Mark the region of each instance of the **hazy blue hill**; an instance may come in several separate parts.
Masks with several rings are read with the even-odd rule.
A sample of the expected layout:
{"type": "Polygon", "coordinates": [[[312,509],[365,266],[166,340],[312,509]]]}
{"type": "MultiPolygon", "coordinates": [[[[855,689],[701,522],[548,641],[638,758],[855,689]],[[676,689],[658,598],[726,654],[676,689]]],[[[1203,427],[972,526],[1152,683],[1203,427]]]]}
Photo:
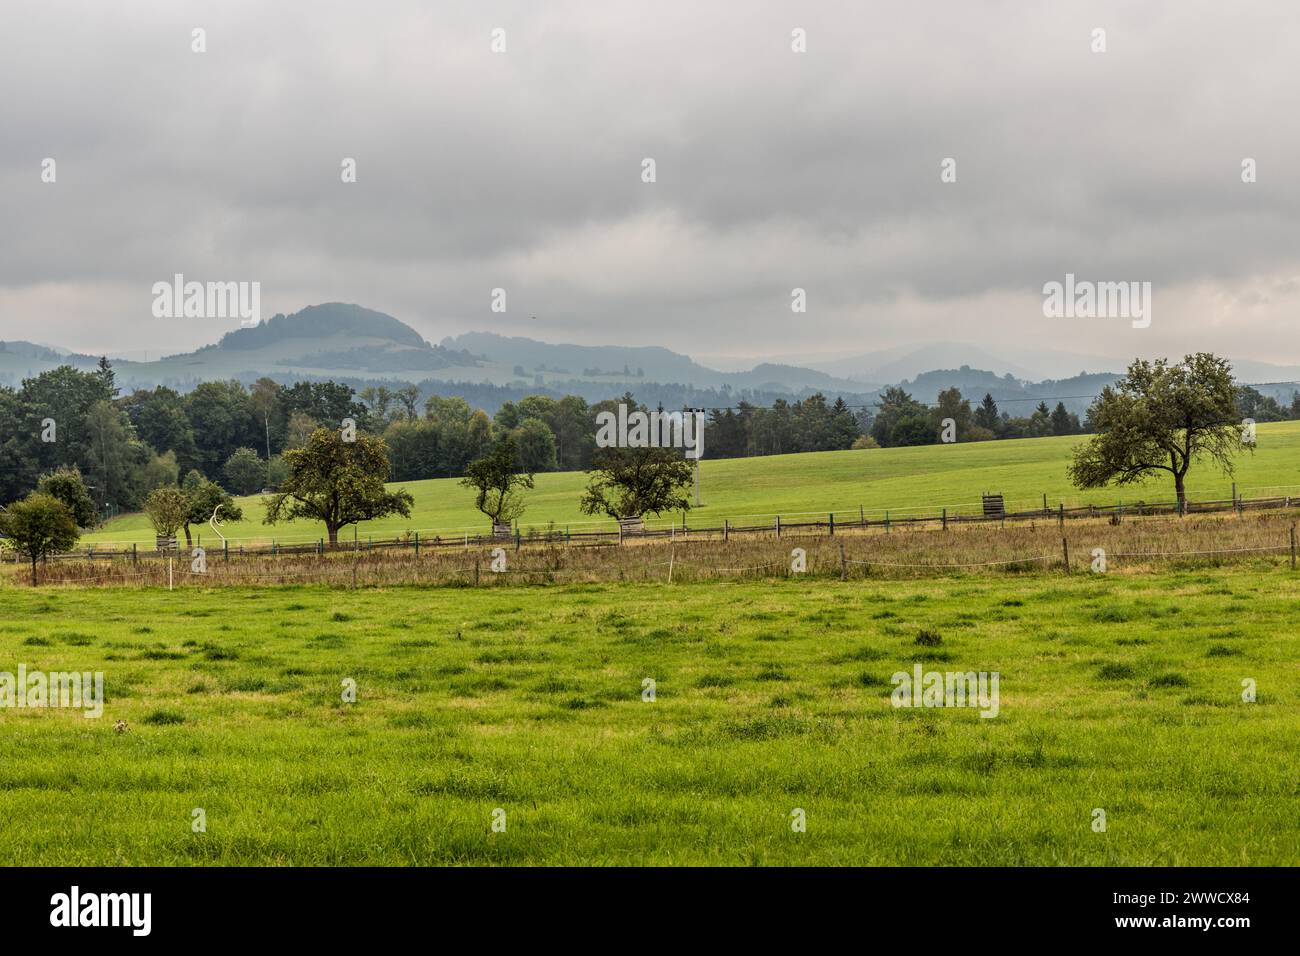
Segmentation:
{"type": "Polygon", "coordinates": [[[1084,374],[1063,379],[1027,382],[1006,374],[999,376],[989,371],[962,366],[958,369],[932,370],[900,383],[902,387],[920,401],[931,403],[936,400],[939,392],[956,386],[973,407],[979,403],[985,394],[989,394],[1013,416],[1029,415],[1038,401],[1047,401],[1052,408],[1061,399],[1068,410],[1083,414],[1091,403],[1091,396],[1099,394],[1103,387],[1121,377],[1113,373],[1084,374]]]}
{"type": "Polygon", "coordinates": [[[641,383],[674,383],[699,388],[732,388],[795,393],[818,388],[859,392],[864,390],[862,383],[851,382],[820,371],[783,364],[762,364],[747,372],[724,372],[699,364],[688,356],[660,346],[621,347],[547,343],[523,337],[508,337],[481,331],[441,340],[444,347],[462,349],[484,357],[492,363],[513,368],[519,365],[528,377],[542,372],[549,384],[586,380],[606,383],[624,382],[634,390],[641,383]]]}
{"type": "Polygon", "coordinates": [[[796,366],[783,364],[763,363],[748,372],[728,373],[724,379],[734,387],[797,392],[808,389],[861,392],[871,390],[862,383],[850,381],[827,373],[796,366]]]}
{"type": "Polygon", "coordinates": [[[461,349],[484,356],[497,363],[522,366],[530,373],[544,365],[551,370],[563,370],[576,376],[583,374],[584,370],[598,370],[611,374],[623,375],[624,367],[631,375],[641,368],[646,379],[658,381],[693,381],[711,377],[717,379],[724,374],[697,364],[687,356],[662,347],[651,346],[629,347],[546,343],[524,337],[509,337],[486,332],[472,332],[442,339],[441,345],[446,348],[461,349]]]}
{"type": "Polygon", "coordinates": [[[243,328],[227,333],[213,346],[205,347],[227,350],[252,350],[293,339],[315,340],[338,335],[387,340],[396,345],[427,350],[432,348],[415,330],[392,316],[352,304],[326,303],[307,307],[291,315],[279,314],[253,328],[243,328]]]}
{"type": "MultiPolygon", "coordinates": [[[[988,393],[1011,415],[1028,415],[1039,400],[1064,401],[1067,408],[1082,415],[1094,395],[1118,377],[1114,372],[1084,373],[1070,377],[1032,379],[975,346],[953,343],[885,350],[805,367],[787,363],[762,363],[747,371],[720,371],[666,347],[556,344],[486,332],[465,333],[432,345],[414,329],[393,316],[354,304],[330,302],[275,316],[253,328],[232,330],[211,345],[151,362],[113,360],[118,383],[123,390],[163,384],[185,392],[201,382],[235,378],[248,383],[266,375],[284,384],[331,379],[352,384],[419,383],[426,394],[460,394],[489,408],[528,394],[576,394],[593,401],[632,392],[639,400],[674,408],[683,404],[732,405],[742,400],[762,404],[805,397],[816,391],[854,403],[874,402],[885,383],[898,383],[920,401],[932,404],[941,390],[956,387],[975,405],[988,393]],[[956,362],[919,364],[955,356],[956,362]],[[883,375],[908,367],[908,375],[883,375]]],[[[0,342],[0,385],[16,386],[25,378],[64,364],[93,369],[98,358],[24,341],[0,342]]],[[[1296,375],[1293,368],[1246,361],[1239,364],[1246,381],[1279,381],[1296,375]]],[[[1041,353],[1056,368],[1086,367],[1087,356],[1041,353]]],[[[1298,385],[1284,384],[1260,389],[1287,405],[1298,385]]]]}
{"type": "Polygon", "coordinates": [[[24,379],[33,377],[61,365],[69,365],[83,370],[95,368],[99,357],[71,353],[23,340],[0,341],[0,386],[18,387],[24,379]]]}
{"type": "Polygon", "coordinates": [[[170,355],[156,362],[115,362],[119,382],[125,389],[160,384],[183,388],[203,380],[234,378],[249,380],[265,375],[282,382],[368,376],[415,381],[453,366],[463,372],[479,364],[471,354],[430,345],[416,330],[388,314],[345,303],[327,303],[307,307],[291,315],[278,314],[254,327],[229,331],[217,342],[188,353],[170,355]]]}
{"type": "Polygon", "coordinates": [[[7,354],[20,357],[33,358],[48,360],[57,360],[61,354],[55,350],[24,341],[12,341],[8,342],[0,341],[0,354],[7,354]]]}
{"type": "Polygon", "coordinates": [[[363,345],[344,350],[311,352],[295,358],[282,358],[277,360],[276,365],[363,370],[379,373],[421,371],[458,366],[473,366],[477,361],[467,353],[450,351],[437,347],[420,349],[396,348],[377,345],[363,345]]]}

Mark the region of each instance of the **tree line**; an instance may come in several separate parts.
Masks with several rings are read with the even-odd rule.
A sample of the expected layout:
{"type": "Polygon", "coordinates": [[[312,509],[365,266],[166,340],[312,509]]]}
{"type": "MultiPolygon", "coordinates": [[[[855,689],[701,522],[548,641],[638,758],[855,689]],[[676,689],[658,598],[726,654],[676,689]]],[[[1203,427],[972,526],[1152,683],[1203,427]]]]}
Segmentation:
{"type": "MultiPolygon", "coordinates": [[[[631,394],[592,403],[579,396],[531,396],[503,403],[493,417],[460,397],[431,396],[422,401],[418,386],[367,386],[360,391],[332,381],[281,384],[263,377],[248,387],[237,381],[203,382],[185,395],[163,385],[120,395],[110,362],[102,359],[94,372],[63,366],[23,381],[20,388],[0,387],[0,507],[74,472],[82,479],[89,501],[74,502],[78,523],[122,511],[141,510],[150,492],[163,486],[190,492],[196,523],[201,505],[209,510],[219,503],[218,494],[241,495],[280,487],[291,475],[286,453],[304,448],[318,428],[337,429],[350,420],[360,433],[381,439],[390,479],[403,482],[438,477],[461,477],[508,438],[517,474],[590,470],[596,460],[596,414],[638,404],[631,394]]],[[[712,409],[705,422],[704,455],[711,459],[847,449],[935,444],[944,440],[945,423],[951,423],[949,439],[961,442],[1097,432],[1096,402],[1082,420],[1059,401],[1053,410],[1043,401],[1025,417],[1002,410],[988,393],[975,407],[956,387],[941,392],[933,406],[920,402],[900,387],[886,388],[872,407],[853,406],[820,394],[761,407],[741,400],[735,407],[712,409]]],[[[1261,422],[1300,417],[1300,394],[1286,407],[1252,387],[1231,383],[1232,415],[1261,422]]]]}

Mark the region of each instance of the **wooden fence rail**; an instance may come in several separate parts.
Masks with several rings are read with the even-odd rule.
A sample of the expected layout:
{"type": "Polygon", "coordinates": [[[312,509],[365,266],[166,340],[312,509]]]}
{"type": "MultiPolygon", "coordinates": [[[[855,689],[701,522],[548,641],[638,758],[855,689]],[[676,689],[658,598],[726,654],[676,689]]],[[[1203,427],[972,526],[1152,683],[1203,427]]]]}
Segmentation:
{"type": "MultiPolygon", "coordinates": [[[[373,536],[329,545],[322,539],[311,542],[275,542],[260,546],[224,543],[204,549],[208,561],[227,561],[250,557],[291,556],[358,551],[440,551],[489,547],[519,548],[526,544],[560,544],[576,547],[603,547],[623,545],[641,540],[728,540],[734,536],[773,535],[777,537],[841,534],[852,530],[886,532],[967,525],[984,526],[1053,521],[1064,527],[1066,520],[1107,519],[1114,524],[1135,518],[1254,511],[1300,507],[1300,496],[1270,497],[1188,501],[1181,510],[1177,502],[1119,502],[1111,505],[1057,506],[1018,511],[962,513],[944,508],[937,513],[898,516],[868,517],[864,510],[827,513],[825,519],[797,520],[777,515],[770,524],[733,524],[729,519],[719,526],[653,528],[574,531],[569,529],[515,530],[511,538],[496,534],[434,534],[409,532],[376,540],[373,536]]],[[[94,544],[53,557],[49,560],[137,560],[163,553],[147,547],[98,548],[94,544]]],[[[194,548],[181,546],[175,554],[188,556],[194,548]]],[[[17,563],[20,559],[10,548],[5,557],[17,563]]]]}

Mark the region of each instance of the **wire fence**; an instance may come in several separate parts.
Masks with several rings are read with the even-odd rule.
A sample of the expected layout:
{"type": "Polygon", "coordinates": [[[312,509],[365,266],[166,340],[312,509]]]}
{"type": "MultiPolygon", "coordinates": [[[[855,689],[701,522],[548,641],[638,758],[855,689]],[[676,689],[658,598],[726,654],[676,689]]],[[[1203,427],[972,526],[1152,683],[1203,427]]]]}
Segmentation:
{"type": "MultiPolygon", "coordinates": [[[[36,582],[43,585],[128,586],[167,588],[310,584],[344,587],[403,585],[481,587],[509,584],[603,584],[623,582],[688,582],[743,579],[812,578],[858,579],[952,575],[1020,575],[1030,573],[1128,572],[1249,562],[1296,569],[1297,533],[1294,514],[1256,511],[1229,520],[1209,514],[1138,522],[1102,522],[1063,530],[1052,522],[1008,528],[974,524],[948,534],[916,527],[875,534],[802,534],[779,541],[774,533],[762,536],[649,538],[635,542],[593,544],[581,547],[557,541],[487,541],[471,548],[376,548],[245,553],[197,550],[181,554],[119,554],[91,559],[85,554],[68,555],[37,565],[36,582]]],[[[31,580],[21,566],[2,578],[12,585],[31,580]]]]}
{"type": "MultiPolygon", "coordinates": [[[[322,555],[341,551],[406,552],[416,557],[435,551],[461,551],[502,546],[516,549],[541,545],[575,547],[612,546],[667,540],[672,542],[817,535],[828,536],[971,527],[1000,527],[1054,523],[1063,530],[1068,522],[1106,520],[1114,525],[1135,519],[1274,511],[1300,508],[1300,486],[1290,489],[1283,487],[1262,490],[1296,490],[1298,494],[1258,495],[1196,501],[1122,501],[1106,505],[1050,505],[1044,495],[1042,506],[1009,508],[1003,503],[990,512],[986,501],[914,508],[749,515],[723,519],[721,524],[692,526],[686,522],[629,530],[621,526],[610,528],[594,522],[554,527],[514,529],[508,534],[422,529],[381,536],[369,535],[331,543],[324,538],[248,539],[225,538],[204,548],[207,554],[225,559],[322,555]]],[[[125,558],[135,562],[153,555],[190,553],[192,546],[164,548],[133,542],[95,542],[51,560],[111,561],[125,558]]],[[[12,551],[0,552],[6,561],[19,562],[21,557],[12,551]]],[[[202,546],[202,536],[195,536],[194,545],[202,546]]]]}

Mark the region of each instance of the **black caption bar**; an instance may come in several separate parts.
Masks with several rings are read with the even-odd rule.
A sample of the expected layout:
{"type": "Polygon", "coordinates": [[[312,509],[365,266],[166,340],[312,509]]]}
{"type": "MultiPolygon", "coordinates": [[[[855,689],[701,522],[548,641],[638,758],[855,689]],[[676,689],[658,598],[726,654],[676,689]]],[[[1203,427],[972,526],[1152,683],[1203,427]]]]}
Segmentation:
{"type": "Polygon", "coordinates": [[[923,927],[955,942],[965,929],[1015,938],[1023,931],[1051,930],[1070,938],[1121,937],[1186,939],[1192,935],[1227,943],[1261,929],[1279,932],[1292,918],[1283,914],[1295,894],[1295,869],[753,869],[252,869],[13,869],[0,870],[0,913],[7,940],[76,935],[83,943],[96,936],[126,944],[271,941],[336,943],[354,937],[373,941],[404,938],[433,927],[529,937],[555,932],[612,940],[645,934],[665,941],[688,918],[701,935],[730,939],[837,930],[867,939],[923,927]]]}

